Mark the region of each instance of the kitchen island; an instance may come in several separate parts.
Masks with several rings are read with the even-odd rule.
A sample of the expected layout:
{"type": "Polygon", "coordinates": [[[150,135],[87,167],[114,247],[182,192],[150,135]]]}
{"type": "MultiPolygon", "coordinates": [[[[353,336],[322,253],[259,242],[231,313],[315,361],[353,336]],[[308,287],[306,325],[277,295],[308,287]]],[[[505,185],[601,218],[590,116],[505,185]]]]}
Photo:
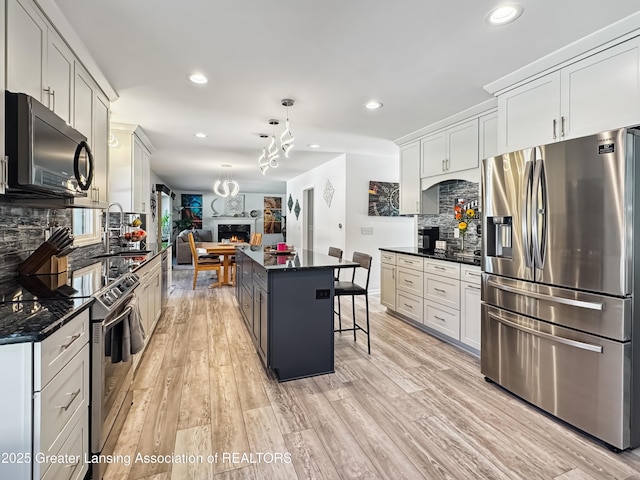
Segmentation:
{"type": "Polygon", "coordinates": [[[333,323],[334,269],[356,265],[351,262],[309,251],[302,251],[283,254],[267,251],[261,246],[239,247],[237,251],[236,295],[241,313],[257,351],[265,366],[274,372],[279,381],[284,381],[334,372],[334,328],[333,323]]]}

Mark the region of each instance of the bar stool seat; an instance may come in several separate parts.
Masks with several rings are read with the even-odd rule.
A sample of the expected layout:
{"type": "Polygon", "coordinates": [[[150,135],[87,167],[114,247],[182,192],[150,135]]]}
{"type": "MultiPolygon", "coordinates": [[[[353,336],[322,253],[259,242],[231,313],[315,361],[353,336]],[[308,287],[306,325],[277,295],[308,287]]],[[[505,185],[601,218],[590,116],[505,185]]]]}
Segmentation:
{"type": "Polygon", "coordinates": [[[339,328],[334,330],[334,332],[354,331],[354,342],[357,341],[357,330],[363,331],[367,336],[367,349],[369,354],[371,353],[370,344],[370,327],[368,297],[368,289],[372,257],[367,254],[359,252],[354,252],[352,261],[360,265],[354,268],[351,281],[346,281],[338,280],[334,282],[334,296],[338,298],[338,312],[333,312],[338,314],[339,320],[339,328]],[[340,296],[352,296],[352,310],[353,328],[342,328],[340,302],[340,296]],[[365,295],[366,323],[366,329],[356,321],[355,302],[355,297],[359,295],[365,295]],[[366,282],[364,287],[355,283],[356,272],[359,268],[363,268],[367,270],[366,278],[366,282]]]}

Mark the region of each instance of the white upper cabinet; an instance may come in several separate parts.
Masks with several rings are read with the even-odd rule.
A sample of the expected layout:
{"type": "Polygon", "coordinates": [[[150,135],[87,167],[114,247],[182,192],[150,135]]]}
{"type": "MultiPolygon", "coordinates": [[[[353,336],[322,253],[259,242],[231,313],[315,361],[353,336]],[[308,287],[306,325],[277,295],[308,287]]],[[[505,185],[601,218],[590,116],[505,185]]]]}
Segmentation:
{"type": "Polygon", "coordinates": [[[91,79],[79,63],[76,62],[75,67],[74,111],[74,118],[73,127],[85,136],[90,146],[92,145],[92,136],[93,130],[92,126],[93,120],[93,102],[94,90],[91,79]]]}
{"type": "Polygon", "coordinates": [[[73,54],[57,33],[45,21],[31,2],[24,0],[7,0],[7,43],[6,48],[7,60],[7,89],[14,92],[26,93],[54,111],[67,122],[71,123],[73,80],[73,54]]]}
{"type": "Polygon", "coordinates": [[[445,172],[445,160],[447,156],[446,145],[446,133],[443,131],[426,137],[421,140],[422,157],[421,166],[421,173],[420,175],[422,178],[429,177],[441,174],[445,172]]]}
{"type": "Polygon", "coordinates": [[[498,95],[498,151],[503,153],[562,140],[594,134],[599,132],[640,123],[640,38],[635,38],[602,51],[498,95]]]}
{"type": "Polygon", "coordinates": [[[560,114],[560,76],[558,71],[545,76],[502,94],[498,98],[498,154],[549,143],[558,137],[560,114]]]}
{"type": "Polygon", "coordinates": [[[635,125],[640,122],[640,37],[606,50],[562,69],[561,74],[561,110],[564,122],[564,130],[560,132],[562,138],[576,138],[616,128],[635,125]]]}
{"type": "Polygon", "coordinates": [[[47,43],[47,25],[30,2],[15,0],[7,0],[6,42],[7,90],[25,93],[42,102],[44,94],[43,88],[44,76],[45,55],[47,43]]]}
{"type": "Polygon", "coordinates": [[[72,99],[73,85],[74,65],[73,54],[61,38],[53,31],[49,29],[48,33],[47,52],[46,85],[43,91],[48,98],[44,103],[68,123],[71,124],[72,99]]]}
{"type": "Polygon", "coordinates": [[[489,114],[479,117],[479,158],[480,160],[492,157],[498,154],[498,143],[497,139],[498,135],[498,118],[497,111],[489,114]]]}
{"type": "Polygon", "coordinates": [[[112,124],[111,131],[118,143],[109,148],[109,202],[119,202],[126,212],[142,214],[150,213],[150,168],[149,164],[151,147],[142,129],[134,125],[112,124]]]}
{"type": "Polygon", "coordinates": [[[478,119],[474,119],[464,122],[437,133],[427,136],[421,140],[422,155],[421,172],[421,177],[425,178],[448,173],[461,171],[478,167],[478,142],[479,138],[478,119]]]}
{"type": "Polygon", "coordinates": [[[400,148],[400,214],[420,214],[420,142],[416,141],[400,148]]]}

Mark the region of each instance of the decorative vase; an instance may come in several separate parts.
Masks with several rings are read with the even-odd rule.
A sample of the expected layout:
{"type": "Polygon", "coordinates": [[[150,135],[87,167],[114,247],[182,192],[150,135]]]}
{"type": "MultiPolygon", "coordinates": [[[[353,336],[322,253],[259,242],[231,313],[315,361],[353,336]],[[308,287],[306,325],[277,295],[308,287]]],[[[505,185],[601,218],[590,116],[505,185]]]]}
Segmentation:
{"type": "Polygon", "coordinates": [[[462,234],[460,236],[460,250],[462,253],[465,249],[465,236],[466,235],[462,234]]]}

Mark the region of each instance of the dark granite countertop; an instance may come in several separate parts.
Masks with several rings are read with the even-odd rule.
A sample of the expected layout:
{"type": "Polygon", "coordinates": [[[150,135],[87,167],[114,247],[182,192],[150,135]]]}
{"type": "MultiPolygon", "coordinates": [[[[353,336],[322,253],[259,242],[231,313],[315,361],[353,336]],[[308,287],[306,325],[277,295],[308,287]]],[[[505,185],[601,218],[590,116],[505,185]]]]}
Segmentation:
{"type": "Polygon", "coordinates": [[[128,271],[132,271],[161,253],[168,247],[159,244],[152,244],[145,247],[148,252],[130,256],[89,257],[73,263],[69,271],[62,276],[54,275],[43,275],[19,277],[0,283],[0,345],[4,344],[41,341],[88,307],[93,301],[93,294],[102,287],[106,278],[115,278],[128,271]]]}
{"type": "Polygon", "coordinates": [[[93,301],[91,297],[69,299],[15,302],[6,302],[0,303],[0,345],[17,343],[36,342],[43,340],[68,322],[77,315],[90,306],[93,301]]]}
{"type": "Polygon", "coordinates": [[[328,268],[330,269],[357,265],[350,261],[342,260],[320,253],[304,250],[297,251],[286,254],[275,253],[275,251],[265,250],[265,247],[259,246],[252,246],[248,247],[237,247],[254,261],[269,271],[281,271],[320,268],[328,268]]]}
{"type": "Polygon", "coordinates": [[[475,256],[455,254],[448,254],[444,255],[436,254],[427,254],[423,253],[416,247],[380,247],[379,250],[411,255],[434,259],[454,262],[463,264],[481,266],[480,256],[475,256]]]}

